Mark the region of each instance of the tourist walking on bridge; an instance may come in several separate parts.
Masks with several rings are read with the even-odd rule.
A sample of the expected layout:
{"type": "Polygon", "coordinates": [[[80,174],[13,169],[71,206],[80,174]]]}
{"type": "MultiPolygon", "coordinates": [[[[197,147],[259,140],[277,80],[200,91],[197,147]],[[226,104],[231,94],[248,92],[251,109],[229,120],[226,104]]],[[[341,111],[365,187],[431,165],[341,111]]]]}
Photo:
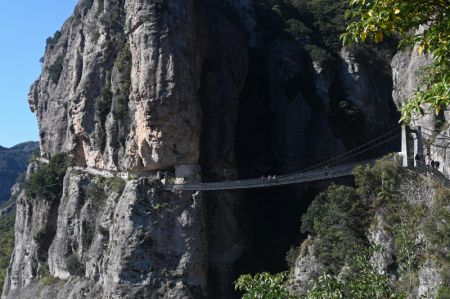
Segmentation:
{"type": "Polygon", "coordinates": [[[427,154],[425,160],[426,170],[429,171],[431,170],[431,160],[432,162],[430,154],[427,154]]]}

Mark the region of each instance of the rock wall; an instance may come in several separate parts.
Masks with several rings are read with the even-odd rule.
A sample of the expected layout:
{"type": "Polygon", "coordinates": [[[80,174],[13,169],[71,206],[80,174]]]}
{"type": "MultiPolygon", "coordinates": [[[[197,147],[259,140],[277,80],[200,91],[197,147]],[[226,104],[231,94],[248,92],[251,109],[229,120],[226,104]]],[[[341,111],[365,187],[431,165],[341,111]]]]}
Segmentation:
{"type": "Polygon", "coordinates": [[[52,203],[42,199],[30,199],[23,193],[17,198],[16,243],[3,298],[79,298],[83,297],[98,298],[205,298],[207,293],[208,259],[205,216],[206,204],[200,193],[171,194],[158,192],[158,182],[150,182],[145,179],[138,179],[125,182],[120,179],[106,179],[89,175],[79,171],[69,171],[64,180],[64,194],[59,203],[52,203]],[[51,275],[56,278],[53,285],[46,285],[42,280],[51,275]]]}
{"type": "Polygon", "coordinates": [[[189,164],[197,162],[200,131],[200,112],[197,94],[203,58],[203,43],[198,28],[202,24],[195,11],[194,1],[95,1],[80,1],[73,16],[64,24],[60,34],[48,43],[44,59],[43,72],[30,90],[30,105],[39,119],[42,155],[47,158],[59,152],[72,152],[77,164],[100,168],[130,170],[143,170],[162,169],[174,164],[189,164]]]}

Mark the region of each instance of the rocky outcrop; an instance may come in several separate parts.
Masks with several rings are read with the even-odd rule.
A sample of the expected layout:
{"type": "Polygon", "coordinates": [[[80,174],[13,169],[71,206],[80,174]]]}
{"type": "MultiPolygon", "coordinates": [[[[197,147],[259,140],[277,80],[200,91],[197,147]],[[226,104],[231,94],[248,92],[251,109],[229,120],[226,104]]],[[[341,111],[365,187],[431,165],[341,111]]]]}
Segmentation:
{"type": "Polygon", "coordinates": [[[308,287],[310,281],[315,278],[323,272],[324,268],[322,264],[319,259],[315,255],[314,250],[314,246],[311,239],[309,237],[302,245],[302,251],[298,257],[294,266],[291,273],[292,274],[291,289],[293,293],[302,296],[306,295],[308,287]]]}
{"type": "Polygon", "coordinates": [[[42,298],[76,298],[83,296],[91,298],[206,298],[208,266],[208,257],[205,220],[206,206],[201,194],[195,193],[174,194],[168,193],[163,194],[158,191],[158,182],[149,182],[144,179],[138,179],[125,182],[120,179],[107,179],[96,177],[77,171],[69,171],[64,180],[64,191],[60,203],[49,202],[44,199],[30,199],[22,192],[17,201],[16,244],[4,293],[4,298],[36,298],[37,294],[42,298]],[[55,285],[50,286],[40,283],[47,276],[56,277],[55,285]]]}
{"type": "Polygon", "coordinates": [[[143,170],[162,169],[174,164],[194,164],[198,158],[198,148],[200,133],[200,112],[197,94],[203,58],[202,42],[197,26],[202,26],[201,19],[197,18],[193,1],[170,3],[162,2],[112,1],[81,1],[76,10],[75,15],[66,22],[58,35],[48,43],[44,60],[43,73],[30,90],[30,104],[39,119],[42,156],[49,157],[59,152],[72,152],[78,164],[100,168],[130,170],[143,170]]]}

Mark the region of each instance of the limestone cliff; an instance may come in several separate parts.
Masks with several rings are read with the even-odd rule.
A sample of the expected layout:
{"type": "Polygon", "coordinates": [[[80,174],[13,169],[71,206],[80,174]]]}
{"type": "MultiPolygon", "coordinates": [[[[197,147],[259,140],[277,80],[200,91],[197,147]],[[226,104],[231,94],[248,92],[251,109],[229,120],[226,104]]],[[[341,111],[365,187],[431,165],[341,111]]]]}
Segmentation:
{"type": "MultiPolygon", "coordinates": [[[[303,168],[343,152],[396,126],[398,116],[392,101],[390,76],[379,68],[379,64],[351,49],[330,50],[332,58],[325,65],[306,50],[312,40],[302,33],[287,33],[285,26],[291,24],[288,11],[298,13],[299,9],[290,5],[282,17],[270,1],[168,0],[82,0],[60,31],[47,41],[42,74],[30,89],[29,102],[39,121],[41,154],[48,159],[66,151],[77,168],[69,168],[61,185],[62,197],[54,201],[22,192],[18,199],[16,227],[16,244],[2,298],[235,298],[231,285],[237,274],[263,266],[264,255],[254,254],[261,239],[257,227],[269,212],[276,228],[287,223],[286,213],[300,213],[301,208],[272,210],[271,206],[282,196],[297,201],[304,193],[294,187],[267,192],[175,193],[160,192],[155,170],[174,171],[180,179],[209,181],[280,173],[303,168]],[[126,172],[143,177],[121,182],[82,172],[79,167],[126,172]]],[[[283,255],[291,241],[272,229],[263,240],[273,241],[283,255]]],[[[39,172],[44,166],[38,163],[30,166],[29,176],[39,172]]]]}

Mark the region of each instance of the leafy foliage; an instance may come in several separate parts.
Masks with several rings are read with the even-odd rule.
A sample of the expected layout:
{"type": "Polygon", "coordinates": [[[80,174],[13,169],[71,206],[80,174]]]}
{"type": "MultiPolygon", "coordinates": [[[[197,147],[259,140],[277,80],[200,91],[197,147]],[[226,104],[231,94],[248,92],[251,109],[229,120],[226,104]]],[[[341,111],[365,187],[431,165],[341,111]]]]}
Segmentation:
{"type": "Polygon", "coordinates": [[[383,41],[385,36],[399,35],[401,39],[400,46],[416,46],[418,54],[429,54],[434,58],[433,71],[429,73],[431,79],[422,90],[418,90],[414,97],[402,108],[403,113],[402,121],[407,122],[411,121],[415,113],[423,114],[426,106],[428,106],[437,113],[446,108],[450,103],[450,55],[448,51],[450,44],[450,2],[446,0],[418,1],[411,0],[350,0],[351,10],[347,13],[351,21],[342,37],[343,43],[362,42],[369,40],[379,43],[383,41]]]}
{"type": "Polygon", "coordinates": [[[352,270],[349,275],[345,275],[341,277],[325,274],[312,281],[305,299],[324,299],[351,298],[355,299],[378,298],[398,298],[396,299],[406,298],[403,294],[399,294],[394,291],[389,282],[389,277],[383,274],[379,274],[373,266],[370,261],[374,247],[367,249],[360,248],[357,255],[352,259],[350,263],[352,270]]]}
{"type": "Polygon", "coordinates": [[[302,232],[311,234],[316,238],[315,243],[316,253],[319,258],[332,273],[337,273],[345,263],[347,258],[352,251],[356,250],[355,245],[362,245],[367,244],[365,233],[371,220],[370,209],[369,203],[363,199],[357,194],[356,190],[350,187],[332,185],[328,190],[318,195],[302,218],[302,232]]]}
{"type": "Polygon", "coordinates": [[[287,288],[286,284],[288,280],[288,273],[284,272],[273,275],[264,271],[263,273],[258,273],[253,276],[248,274],[240,276],[235,283],[235,289],[244,292],[243,299],[277,299],[284,298],[286,299],[294,297],[287,288]]]}
{"type": "Polygon", "coordinates": [[[25,182],[25,193],[31,198],[51,201],[55,201],[61,198],[63,187],[63,180],[69,164],[67,154],[64,153],[60,153],[51,158],[48,164],[41,164],[36,172],[29,177],[25,182]]]}
{"type": "Polygon", "coordinates": [[[0,294],[1,294],[5,279],[7,269],[9,265],[10,259],[14,246],[14,230],[15,214],[15,210],[14,210],[4,215],[0,216],[0,294]]]}

